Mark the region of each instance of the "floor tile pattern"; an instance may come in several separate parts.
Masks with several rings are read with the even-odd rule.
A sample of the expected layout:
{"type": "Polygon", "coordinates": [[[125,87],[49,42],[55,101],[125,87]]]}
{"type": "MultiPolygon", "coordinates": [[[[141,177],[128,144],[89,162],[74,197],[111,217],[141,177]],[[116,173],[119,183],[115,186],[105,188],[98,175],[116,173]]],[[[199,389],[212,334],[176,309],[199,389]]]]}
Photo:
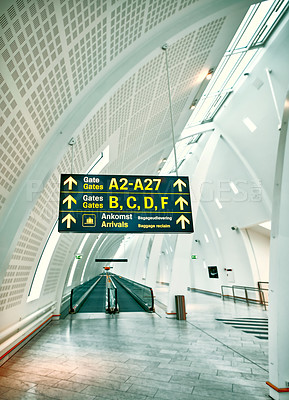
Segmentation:
{"type": "Polygon", "coordinates": [[[198,400],[254,400],[269,399],[268,388],[265,383],[268,378],[268,342],[216,320],[216,318],[233,319],[239,316],[253,318],[268,317],[257,307],[248,309],[242,305],[225,303],[220,299],[198,294],[188,298],[186,322],[168,318],[162,308],[157,308],[157,314],[137,313],[125,313],[117,315],[108,315],[102,314],[79,318],[70,315],[65,320],[53,321],[0,368],[0,400],[40,400],[45,399],[74,400],[147,400],[151,399],[198,400]]]}

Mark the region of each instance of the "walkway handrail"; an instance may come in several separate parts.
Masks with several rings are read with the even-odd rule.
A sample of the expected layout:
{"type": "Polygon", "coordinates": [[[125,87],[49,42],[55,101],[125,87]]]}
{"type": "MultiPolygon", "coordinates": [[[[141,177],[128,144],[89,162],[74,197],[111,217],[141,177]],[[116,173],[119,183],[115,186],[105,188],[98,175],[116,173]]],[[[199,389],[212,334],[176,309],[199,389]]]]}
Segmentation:
{"type": "Polygon", "coordinates": [[[123,277],[118,275],[117,277],[115,274],[111,274],[113,278],[114,279],[137,301],[144,310],[149,312],[153,312],[155,311],[154,306],[154,299],[153,290],[152,288],[147,286],[123,277]],[[138,287],[140,289],[146,294],[144,296],[140,296],[140,295],[136,293],[138,287]],[[129,286],[125,284],[125,283],[129,283],[129,286]]]}
{"type": "Polygon", "coordinates": [[[259,286],[258,288],[247,286],[234,285],[230,286],[226,285],[222,285],[221,287],[222,297],[223,300],[226,297],[232,297],[235,303],[236,299],[245,299],[248,306],[250,302],[260,302],[260,304],[264,306],[264,307],[266,311],[266,302],[264,294],[264,290],[268,290],[266,289],[261,289],[259,286]],[[252,299],[251,300],[248,296],[248,292],[258,292],[259,294],[260,300],[252,299]],[[245,294],[245,298],[236,295],[235,292],[236,288],[237,290],[239,289],[244,290],[245,294]],[[232,295],[225,295],[223,290],[224,288],[228,288],[232,290],[232,295]]]}
{"type": "Polygon", "coordinates": [[[77,312],[77,308],[81,306],[86,299],[87,297],[97,284],[100,281],[101,277],[99,277],[92,285],[80,298],[74,306],[73,303],[73,293],[76,288],[72,289],[71,290],[70,304],[70,308],[69,313],[71,313],[72,314],[77,312]]]}
{"type": "Polygon", "coordinates": [[[117,288],[113,281],[112,280],[110,275],[107,275],[106,278],[106,311],[111,314],[111,313],[115,313],[119,311],[117,300],[117,288]]]}

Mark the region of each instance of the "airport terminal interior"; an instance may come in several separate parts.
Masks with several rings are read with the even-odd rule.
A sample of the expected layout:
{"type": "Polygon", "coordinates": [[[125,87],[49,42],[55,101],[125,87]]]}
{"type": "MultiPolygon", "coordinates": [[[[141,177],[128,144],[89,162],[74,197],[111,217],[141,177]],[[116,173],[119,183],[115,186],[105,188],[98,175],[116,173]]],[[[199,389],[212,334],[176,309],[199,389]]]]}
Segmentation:
{"type": "Polygon", "coordinates": [[[289,399],[289,251],[289,144],[287,139],[289,111],[289,0],[0,0],[0,85],[1,89],[0,146],[0,400],[45,399],[218,400],[289,399]]]}

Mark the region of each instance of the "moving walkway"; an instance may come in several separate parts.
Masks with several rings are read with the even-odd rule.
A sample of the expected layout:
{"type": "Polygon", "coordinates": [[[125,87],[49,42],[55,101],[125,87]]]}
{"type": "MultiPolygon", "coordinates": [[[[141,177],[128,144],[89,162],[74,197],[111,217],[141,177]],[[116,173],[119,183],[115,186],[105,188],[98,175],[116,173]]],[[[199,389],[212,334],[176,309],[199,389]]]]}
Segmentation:
{"type": "Polygon", "coordinates": [[[97,313],[104,312],[112,314],[123,312],[154,312],[154,298],[152,288],[130,280],[121,276],[110,273],[106,273],[98,276],[86,283],[75,288],[71,291],[70,308],[70,314],[81,313],[97,313]]]}

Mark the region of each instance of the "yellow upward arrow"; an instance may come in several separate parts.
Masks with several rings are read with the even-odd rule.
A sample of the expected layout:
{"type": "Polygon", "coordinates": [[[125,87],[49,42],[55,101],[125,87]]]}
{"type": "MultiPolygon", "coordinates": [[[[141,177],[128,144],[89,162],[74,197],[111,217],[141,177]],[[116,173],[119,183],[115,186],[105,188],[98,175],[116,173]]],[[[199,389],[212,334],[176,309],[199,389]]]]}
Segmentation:
{"type": "Polygon", "coordinates": [[[182,186],[186,187],[186,183],[184,182],[179,178],[180,179],[177,179],[173,185],[174,188],[177,184],[178,185],[178,189],[181,193],[182,189],[182,186]]]}
{"type": "Polygon", "coordinates": [[[63,204],[66,204],[64,203],[68,202],[68,209],[71,209],[71,203],[74,202],[76,204],[77,203],[75,199],[70,195],[69,195],[63,200],[63,204]]]}
{"type": "Polygon", "coordinates": [[[183,215],[182,215],[177,219],[176,223],[179,224],[177,223],[181,222],[181,228],[184,229],[185,229],[186,225],[185,227],[185,223],[191,224],[190,223],[190,221],[183,215]]]}
{"type": "Polygon", "coordinates": [[[175,204],[176,206],[179,202],[180,206],[180,210],[184,210],[184,206],[183,206],[184,204],[188,205],[188,203],[183,197],[179,197],[175,202],[175,204]]]}
{"type": "Polygon", "coordinates": [[[68,182],[68,190],[72,190],[72,184],[75,183],[73,184],[77,185],[77,181],[72,177],[71,176],[64,181],[64,184],[65,186],[68,182]]]}
{"type": "Polygon", "coordinates": [[[62,223],[66,221],[67,221],[67,228],[69,229],[71,226],[71,221],[75,223],[76,223],[76,219],[70,214],[68,214],[62,219],[62,223]]]}

